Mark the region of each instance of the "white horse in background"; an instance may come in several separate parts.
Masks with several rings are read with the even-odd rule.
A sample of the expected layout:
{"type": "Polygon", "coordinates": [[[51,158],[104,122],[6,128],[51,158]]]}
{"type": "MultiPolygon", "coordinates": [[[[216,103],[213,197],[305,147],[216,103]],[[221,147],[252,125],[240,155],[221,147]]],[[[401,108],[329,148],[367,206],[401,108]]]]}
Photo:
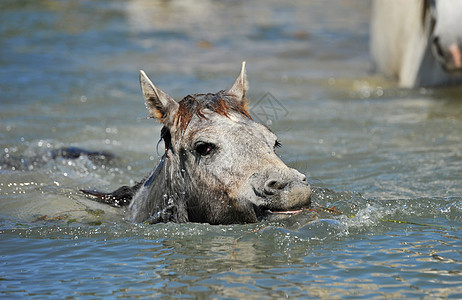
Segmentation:
{"type": "Polygon", "coordinates": [[[371,33],[371,56],[378,70],[388,76],[397,77],[400,86],[410,88],[418,86],[432,86],[462,83],[462,0],[374,0],[372,8],[371,33]]]}

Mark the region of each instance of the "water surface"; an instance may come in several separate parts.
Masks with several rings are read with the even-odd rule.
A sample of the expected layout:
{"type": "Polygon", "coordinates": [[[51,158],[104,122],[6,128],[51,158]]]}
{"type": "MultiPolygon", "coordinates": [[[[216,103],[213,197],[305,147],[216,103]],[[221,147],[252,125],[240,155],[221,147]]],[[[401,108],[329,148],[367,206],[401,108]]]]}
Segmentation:
{"type": "Polygon", "coordinates": [[[199,3],[184,1],[6,1],[0,4],[0,203],[0,297],[9,298],[95,298],[110,297],[133,298],[170,298],[174,296],[229,299],[256,298],[462,298],[462,216],[462,92],[461,88],[399,90],[392,81],[375,74],[368,55],[369,1],[264,1],[206,1],[199,3]],[[314,188],[313,201],[316,211],[280,222],[225,226],[202,224],[131,224],[125,221],[123,211],[89,201],[77,191],[82,188],[113,189],[142,179],[158,162],[162,147],[157,147],[160,125],[147,118],[138,82],[138,69],[144,69],[158,86],[178,99],[190,93],[213,92],[231,87],[243,61],[247,60],[252,114],[276,132],[284,146],[277,151],[284,161],[307,175],[314,188]],[[113,163],[100,165],[83,156],[76,160],[50,159],[51,150],[71,146],[110,151],[118,157],[113,163]],[[268,99],[279,106],[278,114],[261,115],[261,105],[268,99]]]}

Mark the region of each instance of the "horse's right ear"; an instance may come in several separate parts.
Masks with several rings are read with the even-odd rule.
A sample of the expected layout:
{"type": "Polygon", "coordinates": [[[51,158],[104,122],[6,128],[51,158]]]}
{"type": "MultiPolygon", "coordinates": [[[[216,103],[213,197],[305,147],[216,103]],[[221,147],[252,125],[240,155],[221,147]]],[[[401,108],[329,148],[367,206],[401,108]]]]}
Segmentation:
{"type": "Polygon", "coordinates": [[[164,92],[155,86],[148,77],[143,70],[140,70],[140,81],[141,89],[145,99],[145,104],[148,111],[151,117],[155,118],[161,122],[165,125],[169,127],[173,124],[173,116],[175,116],[178,109],[179,105],[174,99],[164,92]]]}

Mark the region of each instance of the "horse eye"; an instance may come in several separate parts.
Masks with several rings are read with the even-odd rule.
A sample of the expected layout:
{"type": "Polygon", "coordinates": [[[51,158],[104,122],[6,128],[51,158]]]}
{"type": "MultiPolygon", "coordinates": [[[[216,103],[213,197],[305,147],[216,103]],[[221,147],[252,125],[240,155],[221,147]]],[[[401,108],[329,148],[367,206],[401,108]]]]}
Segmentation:
{"type": "Polygon", "coordinates": [[[274,146],[274,148],[278,148],[282,147],[282,144],[277,140],[276,139],[274,146]]]}
{"type": "Polygon", "coordinates": [[[203,142],[197,142],[195,146],[195,150],[199,155],[204,156],[210,155],[216,148],[215,144],[203,142]]]}

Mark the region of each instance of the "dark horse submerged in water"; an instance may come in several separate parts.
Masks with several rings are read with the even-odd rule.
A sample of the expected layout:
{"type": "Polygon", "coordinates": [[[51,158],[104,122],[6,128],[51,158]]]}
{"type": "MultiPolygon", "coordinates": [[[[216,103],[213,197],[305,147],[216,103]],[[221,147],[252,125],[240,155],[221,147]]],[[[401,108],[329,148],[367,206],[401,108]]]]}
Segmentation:
{"type": "Polygon", "coordinates": [[[116,206],[127,206],[131,221],[156,223],[161,222],[204,222],[212,224],[227,224],[256,222],[268,215],[279,213],[294,213],[310,206],[311,189],[304,175],[289,167],[275,154],[274,150],[279,144],[275,135],[266,127],[252,120],[246,108],[246,99],[247,81],[243,62],[240,75],[230,89],[214,93],[189,95],[178,102],[154,85],[142,70],[140,73],[140,84],[150,116],[162,122],[161,137],[165,144],[165,151],[158,166],[144,179],[133,186],[124,186],[111,193],[83,190],[88,195],[95,200],[116,206]]]}

